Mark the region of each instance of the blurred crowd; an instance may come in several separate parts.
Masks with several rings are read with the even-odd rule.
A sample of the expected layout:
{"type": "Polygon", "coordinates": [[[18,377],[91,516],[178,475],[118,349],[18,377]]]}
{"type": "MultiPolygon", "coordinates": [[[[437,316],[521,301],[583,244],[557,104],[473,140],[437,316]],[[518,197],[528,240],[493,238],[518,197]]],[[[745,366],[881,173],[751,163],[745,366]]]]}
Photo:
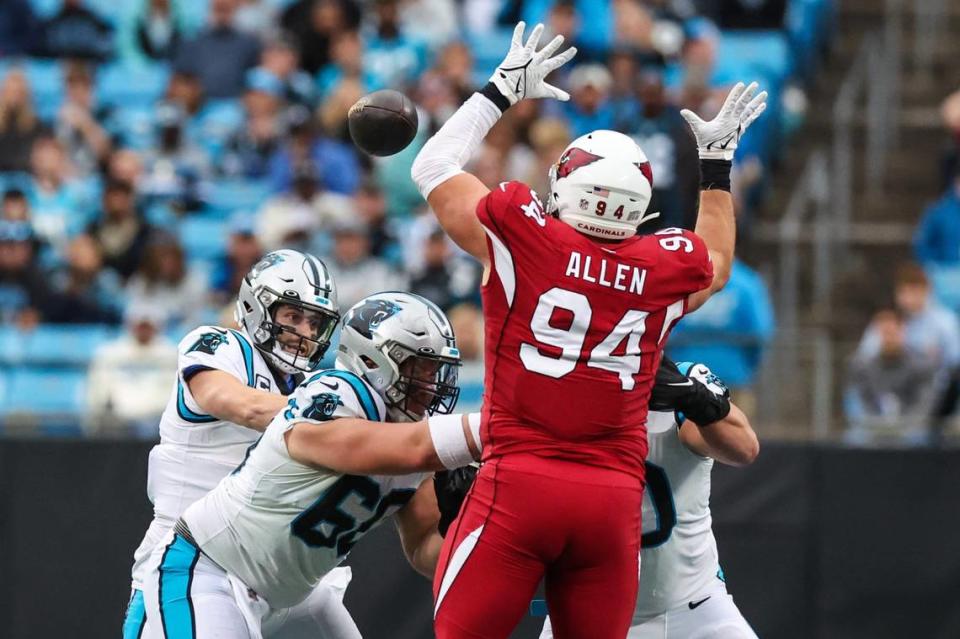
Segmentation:
{"type": "MultiPolygon", "coordinates": [[[[25,333],[50,324],[117,326],[120,338],[95,353],[85,399],[98,418],[112,411],[132,420],[154,415],[166,400],[167,386],[146,373],[142,389],[129,370],[171,369],[176,338],[200,322],[232,324],[232,302],[240,279],[264,252],[284,246],[309,251],[324,259],[338,284],[341,309],[376,290],[403,289],[427,296],[451,314],[466,359],[480,359],[479,268],[442,234],[409,177],[409,166],[422,144],[487,77],[509,44],[509,28],[516,20],[541,21],[580,50],[575,65],[554,81],[572,94],[570,103],[526,101],[507,112],[469,168],[489,186],[517,178],[544,192],[548,167],[573,138],[594,128],[614,128],[633,135],[649,155],[655,176],[654,206],[664,226],[694,225],[699,180],[695,146],[678,111],[686,107],[710,118],[727,88],[714,75],[722,29],[778,29],[783,26],[787,0],[204,0],[125,0],[5,0],[0,8],[0,326],[25,333]],[[414,144],[396,156],[376,160],[359,152],[348,139],[346,111],[363,94],[386,86],[407,92],[419,105],[421,126],[414,144]]],[[[733,343],[710,363],[735,386],[749,386],[774,323],[763,281],[741,263],[729,289],[681,330],[691,350],[725,334],[733,343]]],[[[762,132],[738,154],[738,197],[745,206],[767,171],[762,132]]]]}

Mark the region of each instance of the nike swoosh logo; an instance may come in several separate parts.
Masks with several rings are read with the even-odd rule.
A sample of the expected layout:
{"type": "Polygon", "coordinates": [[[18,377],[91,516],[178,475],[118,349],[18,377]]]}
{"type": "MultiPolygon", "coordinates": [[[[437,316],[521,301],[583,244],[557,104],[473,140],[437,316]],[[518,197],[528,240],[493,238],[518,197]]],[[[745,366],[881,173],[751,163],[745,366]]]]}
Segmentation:
{"type": "Polygon", "coordinates": [[[676,387],[683,387],[690,386],[694,383],[689,379],[682,383],[668,383],[667,386],[676,387]]]}
{"type": "Polygon", "coordinates": [[[515,91],[519,96],[520,87],[523,75],[520,76],[518,76],[517,82],[516,84],[515,91]]]}
{"type": "Polygon", "coordinates": [[[689,609],[691,610],[695,609],[704,603],[712,597],[710,596],[707,597],[697,602],[689,602],[688,605],[689,609]]]}
{"type": "Polygon", "coordinates": [[[323,379],[317,381],[323,385],[332,390],[337,390],[339,387],[339,382],[333,382],[332,384],[325,381],[321,380],[323,379]]]}

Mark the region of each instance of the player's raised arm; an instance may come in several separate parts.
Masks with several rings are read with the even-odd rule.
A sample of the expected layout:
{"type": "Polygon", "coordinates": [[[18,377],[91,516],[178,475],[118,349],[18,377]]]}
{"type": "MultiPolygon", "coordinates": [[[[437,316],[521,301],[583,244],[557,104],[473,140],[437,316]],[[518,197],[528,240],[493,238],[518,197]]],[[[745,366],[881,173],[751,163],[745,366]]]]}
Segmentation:
{"type": "Polygon", "coordinates": [[[406,474],[414,472],[439,470],[463,466],[479,458],[479,413],[467,414],[439,415],[417,422],[384,423],[355,418],[340,418],[319,424],[311,422],[301,422],[294,425],[285,435],[288,451],[292,458],[306,465],[333,470],[345,474],[371,475],[378,474],[406,474]]]}
{"type": "Polygon", "coordinates": [[[699,307],[715,292],[723,288],[729,278],[733,260],[736,231],[736,224],[733,202],[730,192],[730,173],[735,150],[742,134],[766,108],[766,91],[754,95],[759,85],[755,82],[747,86],[739,82],[731,90],[716,117],[707,122],[686,108],[681,113],[692,129],[698,144],[701,175],[701,193],[699,213],[695,231],[706,243],[713,261],[714,277],[710,286],[690,296],[687,308],[691,311],[699,307]]]}
{"type": "Polygon", "coordinates": [[[477,205],[490,190],[475,177],[462,169],[472,157],[489,131],[507,108],[525,98],[550,98],[569,100],[567,93],[545,82],[546,76],[573,58],[577,50],[572,47],[553,57],[565,39],[559,35],[538,51],[537,46],[543,31],[543,25],[539,24],[533,29],[528,40],[523,42],[525,23],[520,21],[515,28],[509,53],[482,90],[470,97],[425,145],[416,158],[411,171],[412,177],[446,232],[459,246],[482,262],[487,264],[488,258],[485,234],[476,216],[477,205]]]}

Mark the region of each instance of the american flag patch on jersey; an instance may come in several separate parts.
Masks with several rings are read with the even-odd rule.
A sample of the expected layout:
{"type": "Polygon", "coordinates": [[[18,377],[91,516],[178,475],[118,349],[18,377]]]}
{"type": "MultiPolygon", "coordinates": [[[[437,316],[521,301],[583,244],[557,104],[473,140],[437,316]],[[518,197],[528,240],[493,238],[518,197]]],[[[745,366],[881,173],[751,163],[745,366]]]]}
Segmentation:
{"type": "Polygon", "coordinates": [[[609,189],[605,189],[595,186],[594,185],[593,190],[594,194],[604,198],[609,197],[610,193],[609,189]]]}

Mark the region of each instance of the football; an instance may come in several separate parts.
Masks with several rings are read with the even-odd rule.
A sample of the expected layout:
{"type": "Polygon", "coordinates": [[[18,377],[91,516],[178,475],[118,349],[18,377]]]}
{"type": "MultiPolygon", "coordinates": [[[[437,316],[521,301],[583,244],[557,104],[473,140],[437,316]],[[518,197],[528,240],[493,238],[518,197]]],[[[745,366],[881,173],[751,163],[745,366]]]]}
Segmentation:
{"type": "Polygon", "coordinates": [[[418,116],[413,102],[402,93],[392,90],[380,90],[363,97],[352,106],[348,113],[348,126],[350,134],[355,144],[366,153],[376,156],[387,156],[395,154],[407,147],[414,138],[418,127],[418,116]]]}

